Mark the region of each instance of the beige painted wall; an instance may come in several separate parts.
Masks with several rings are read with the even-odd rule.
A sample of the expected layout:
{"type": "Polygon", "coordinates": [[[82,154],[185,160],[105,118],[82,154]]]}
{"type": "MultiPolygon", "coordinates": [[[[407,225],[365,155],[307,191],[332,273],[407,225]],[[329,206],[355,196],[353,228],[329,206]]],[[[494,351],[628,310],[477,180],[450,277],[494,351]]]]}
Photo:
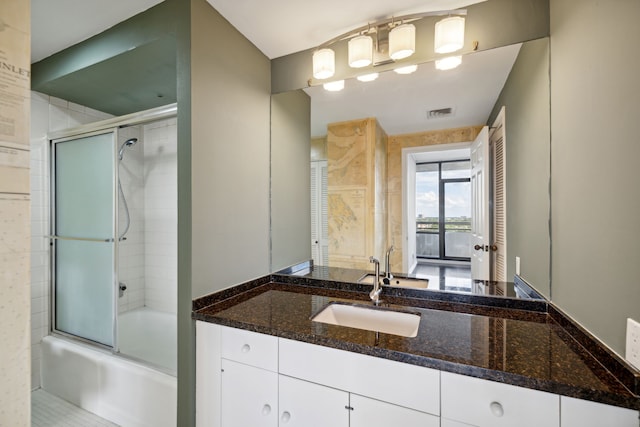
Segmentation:
{"type": "Polygon", "coordinates": [[[0,2],[0,14],[4,25],[0,32],[0,99],[4,101],[0,105],[0,181],[0,268],[2,274],[0,280],[0,342],[3,346],[0,355],[0,426],[25,427],[30,426],[30,360],[30,191],[29,186],[30,50],[30,2],[11,0],[0,2]]]}
{"type": "Polygon", "coordinates": [[[403,272],[402,265],[403,254],[402,223],[403,214],[402,207],[402,149],[406,148],[474,141],[482,126],[462,128],[389,136],[388,141],[388,160],[387,164],[388,188],[388,245],[394,245],[395,250],[391,260],[391,270],[397,272],[403,272]]]}
{"type": "Polygon", "coordinates": [[[519,256],[521,260],[521,268],[520,275],[537,290],[547,297],[551,297],[550,278],[550,251],[551,247],[549,223],[550,205],[549,184],[550,176],[549,47],[549,38],[524,43],[492,113],[489,124],[493,123],[501,107],[505,105],[506,155],[507,268],[507,278],[511,282],[515,274],[515,257],[519,256]]]}
{"type": "Polygon", "coordinates": [[[310,209],[310,172],[309,153],[311,149],[309,137],[310,133],[310,99],[304,91],[300,90],[273,95],[271,102],[271,272],[311,259],[311,221],[310,214],[305,215],[310,209]],[[299,179],[291,179],[292,173],[299,179]]]}
{"type": "Polygon", "coordinates": [[[618,353],[624,354],[625,324],[627,316],[640,321],[640,245],[640,192],[638,188],[638,161],[640,154],[638,139],[638,119],[640,115],[640,57],[637,53],[637,42],[640,38],[640,27],[637,22],[640,12],[640,2],[633,0],[619,0],[608,2],[596,0],[551,0],[551,132],[552,252],[552,298],[557,304],[618,353]]]}

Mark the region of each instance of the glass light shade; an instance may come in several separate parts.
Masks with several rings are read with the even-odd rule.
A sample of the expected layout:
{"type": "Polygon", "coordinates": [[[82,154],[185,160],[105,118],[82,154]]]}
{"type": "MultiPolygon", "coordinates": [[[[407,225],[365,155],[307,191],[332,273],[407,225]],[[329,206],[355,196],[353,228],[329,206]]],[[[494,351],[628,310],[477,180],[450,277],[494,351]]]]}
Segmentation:
{"type": "Polygon", "coordinates": [[[370,82],[375,80],[379,77],[379,73],[372,73],[370,74],[362,75],[357,77],[358,80],[362,82],[370,82]]]}
{"type": "Polygon", "coordinates": [[[314,53],[312,58],[313,64],[313,76],[317,79],[325,79],[329,78],[333,76],[335,72],[335,52],[331,49],[326,48],[319,50],[314,53]]]}
{"type": "Polygon", "coordinates": [[[412,65],[401,67],[394,69],[394,73],[395,72],[398,74],[410,74],[416,71],[418,67],[419,66],[415,64],[413,65],[412,65]]]}
{"type": "Polygon", "coordinates": [[[343,90],[345,85],[345,81],[343,80],[340,80],[336,81],[330,82],[323,84],[324,89],[328,91],[335,92],[343,90]]]}
{"type": "Polygon", "coordinates": [[[415,26],[412,24],[402,24],[392,29],[389,35],[389,56],[394,60],[399,60],[411,56],[415,51],[415,26]]]}
{"type": "Polygon", "coordinates": [[[348,54],[349,66],[353,68],[359,68],[368,66],[372,63],[373,47],[373,40],[370,36],[362,35],[351,39],[348,44],[348,54]]]}
{"type": "Polygon", "coordinates": [[[435,61],[435,65],[436,69],[441,70],[449,70],[453,69],[457,67],[461,64],[462,60],[462,56],[452,56],[440,59],[435,61]]]}
{"type": "Polygon", "coordinates": [[[434,51],[438,53],[450,53],[462,49],[464,42],[465,18],[461,17],[448,17],[436,23],[435,26],[434,51]]]}

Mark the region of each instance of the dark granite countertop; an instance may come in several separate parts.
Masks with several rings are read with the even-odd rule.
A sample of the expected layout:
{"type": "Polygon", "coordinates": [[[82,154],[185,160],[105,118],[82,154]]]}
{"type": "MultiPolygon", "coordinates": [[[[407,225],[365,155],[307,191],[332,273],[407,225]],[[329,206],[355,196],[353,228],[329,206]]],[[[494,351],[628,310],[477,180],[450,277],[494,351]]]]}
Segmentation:
{"type": "Polygon", "coordinates": [[[450,299],[445,293],[419,293],[404,289],[384,288],[383,295],[384,305],[394,308],[409,308],[421,314],[418,337],[412,338],[314,322],[310,318],[331,301],[339,301],[371,305],[368,295],[371,286],[305,277],[270,275],[194,300],[194,319],[311,343],[534,389],[640,410],[639,386],[640,375],[604,347],[547,301],[536,301],[470,296],[452,294],[450,299]]]}

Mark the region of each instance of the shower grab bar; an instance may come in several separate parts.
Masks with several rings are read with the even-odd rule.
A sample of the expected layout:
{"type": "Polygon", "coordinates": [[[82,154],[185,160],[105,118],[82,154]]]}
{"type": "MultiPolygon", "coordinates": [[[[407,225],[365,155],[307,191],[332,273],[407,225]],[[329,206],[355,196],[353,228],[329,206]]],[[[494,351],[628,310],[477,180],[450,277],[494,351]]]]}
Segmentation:
{"type": "Polygon", "coordinates": [[[112,238],[106,239],[92,238],[70,237],[66,237],[54,235],[45,236],[45,238],[48,238],[54,240],[63,240],[78,241],[99,242],[113,242],[116,240],[112,238]]]}

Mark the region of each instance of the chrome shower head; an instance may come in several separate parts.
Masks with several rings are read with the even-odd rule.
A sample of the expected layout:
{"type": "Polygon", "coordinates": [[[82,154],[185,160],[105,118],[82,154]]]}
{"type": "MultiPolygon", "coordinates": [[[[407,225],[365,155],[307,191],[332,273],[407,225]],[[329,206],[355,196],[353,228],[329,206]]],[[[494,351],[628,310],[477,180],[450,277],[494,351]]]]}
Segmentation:
{"type": "Polygon", "coordinates": [[[128,147],[135,145],[138,141],[138,139],[136,138],[131,138],[127,140],[121,145],[121,146],[118,153],[119,160],[122,160],[123,158],[125,148],[128,147]]]}

